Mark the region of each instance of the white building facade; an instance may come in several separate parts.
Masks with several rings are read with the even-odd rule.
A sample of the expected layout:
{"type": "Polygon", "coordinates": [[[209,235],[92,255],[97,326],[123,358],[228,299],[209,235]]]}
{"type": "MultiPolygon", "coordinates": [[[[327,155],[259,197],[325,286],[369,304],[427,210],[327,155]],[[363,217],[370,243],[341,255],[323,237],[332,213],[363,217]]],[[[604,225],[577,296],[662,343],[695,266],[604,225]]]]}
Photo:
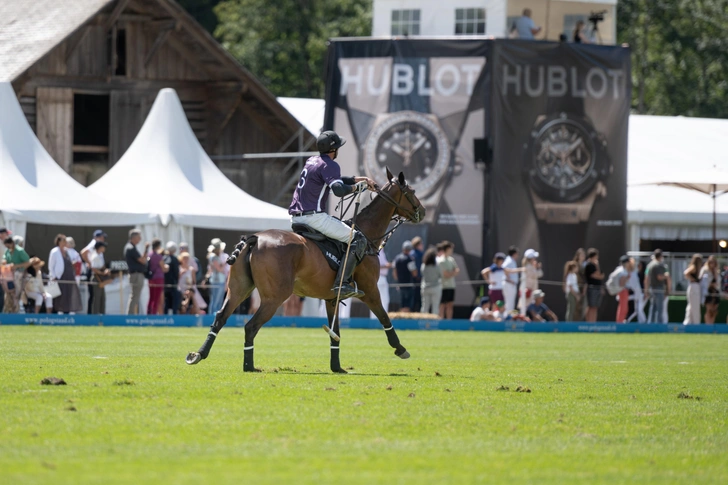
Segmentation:
{"type": "Polygon", "coordinates": [[[543,30],[534,37],[539,40],[558,40],[563,33],[571,41],[575,25],[581,19],[587,24],[586,33],[597,43],[616,44],[616,18],[617,0],[583,0],[579,1],[565,0],[373,0],[373,36],[431,36],[484,35],[500,38],[508,37],[514,22],[528,7],[532,12],[531,18],[543,30]],[[604,20],[597,24],[598,28],[595,32],[592,23],[588,20],[591,14],[603,12],[604,20]]]}

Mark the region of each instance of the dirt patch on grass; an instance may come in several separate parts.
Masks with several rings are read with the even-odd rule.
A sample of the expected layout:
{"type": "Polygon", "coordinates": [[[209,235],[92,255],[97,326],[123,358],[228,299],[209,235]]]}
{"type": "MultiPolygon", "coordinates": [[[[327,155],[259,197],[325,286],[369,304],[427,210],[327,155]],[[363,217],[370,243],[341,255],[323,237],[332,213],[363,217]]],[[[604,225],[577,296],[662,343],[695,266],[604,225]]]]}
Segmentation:
{"type": "Polygon", "coordinates": [[[532,392],[530,388],[524,386],[520,386],[520,385],[516,388],[515,392],[531,393],[532,392]]]}
{"type": "Polygon", "coordinates": [[[688,392],[681,392],[677,395],[678,399],[684,399],[700,401],[702,398],[698,396],[694,396],[692,395],[688,392]]]}
{"type": "Polygon", "coordinates": [[[498,387],[497,386],[496,391],[508,391],[511,389],[508,386],[502,385],[498,387]]]}
{"type": "Polygon", "coordinates": [[[135,385],[135,382],[133,380],[127,379],[123,379],[125,380],[118,380],[113,382],[113,385],[120,386],[124,386],[129,385],[127,386],[134,385],[135,385]]]}
{"type": "Polygon", "coordinates": [[[67,385],[67,384],[64,379],[55,377],[46,377],[40,381],[41,386],[42,385],[67,385]]]}

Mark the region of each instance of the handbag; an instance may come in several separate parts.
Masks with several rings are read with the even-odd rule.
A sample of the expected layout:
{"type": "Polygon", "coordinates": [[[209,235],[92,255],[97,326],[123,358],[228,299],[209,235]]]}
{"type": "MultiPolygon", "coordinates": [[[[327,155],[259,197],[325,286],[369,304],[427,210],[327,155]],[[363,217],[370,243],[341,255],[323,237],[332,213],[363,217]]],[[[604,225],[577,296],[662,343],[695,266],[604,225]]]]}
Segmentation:
{"type": "Polygon", "coordinates": [[[47,285],[44,288],[45,292],[51,295],[52,298],[56,298],[60,296],[61,296],[61,290],[60,286],[58,282],[54,280],[55,281],[49,281],[47,285]]]}
{"type": "Polygon", "coordinates": [[[147,262],[145,273],[145,278],[150,280],[152,279],[154,275],[154,271],[151,266],[151,262],[149,259],[147,262]]]}

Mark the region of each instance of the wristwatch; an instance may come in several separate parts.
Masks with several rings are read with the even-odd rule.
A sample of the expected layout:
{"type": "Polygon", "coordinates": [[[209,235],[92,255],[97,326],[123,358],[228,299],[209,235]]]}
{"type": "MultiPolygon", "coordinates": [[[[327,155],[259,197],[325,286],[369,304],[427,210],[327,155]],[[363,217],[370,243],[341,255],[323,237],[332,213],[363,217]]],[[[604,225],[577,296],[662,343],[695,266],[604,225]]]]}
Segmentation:
{"type": "Polygon", "coordinates": [[[594,204],[597,198],[606,196],[606,181],[612,170],[606,147],[605,137],[596,131],[589,119],[570,113],[561,112],[548,116],[539,116],[524,146],[523,170],[530,192],[535,213],[537,220],[549,224],[582,224],[588,221],[594,204]]]}
{"type": "Polygon", "coordinates": [[[606,196],[606,182],[613,168],[608,156],[605,136],[596,131],[589,118],[574,113],[561,111],[550,115],[543,115],[538,117],[524,144],[523,171],[526,184],[529,190],[538,227],[541,258],[546,270],[553,274],[572,256],[575,248],[585,247],[589,219],[596,200],[606,196]]]}
{"type": "Polygon", "coordinates": [[[435,115],[413,111],[398,111],[377,116],[367,137],[360,150],[360,169],[380,185],[386,184],[385,167],[389,168],[393,173],[404,172],[410,185],[416,192],[418,198],[427,210],[426,222],[435,221],[435,214],[448,180],[462,171],[462,164],[457,161],[450,141],[435,115]]]}

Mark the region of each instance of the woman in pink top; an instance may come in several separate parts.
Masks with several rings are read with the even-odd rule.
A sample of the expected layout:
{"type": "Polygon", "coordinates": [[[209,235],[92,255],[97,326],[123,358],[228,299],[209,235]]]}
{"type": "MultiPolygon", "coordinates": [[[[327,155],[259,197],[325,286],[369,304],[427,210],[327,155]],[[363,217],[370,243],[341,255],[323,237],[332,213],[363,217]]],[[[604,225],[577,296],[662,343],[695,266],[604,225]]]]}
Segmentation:
{"type": "Polygon", "coordinates": [[[156,238],[152,242],[152,249],[148,256],[148,264],[149,268],[152,272],[152,277],[149,282],[150,295],[147,310],[147,315],[154,315],[162,313],[164,306],[163,302],[164,288],[164,274],[169,270],[169,266],[164,263],[162,252],[162,243],[160,239],[156,238]]]}

